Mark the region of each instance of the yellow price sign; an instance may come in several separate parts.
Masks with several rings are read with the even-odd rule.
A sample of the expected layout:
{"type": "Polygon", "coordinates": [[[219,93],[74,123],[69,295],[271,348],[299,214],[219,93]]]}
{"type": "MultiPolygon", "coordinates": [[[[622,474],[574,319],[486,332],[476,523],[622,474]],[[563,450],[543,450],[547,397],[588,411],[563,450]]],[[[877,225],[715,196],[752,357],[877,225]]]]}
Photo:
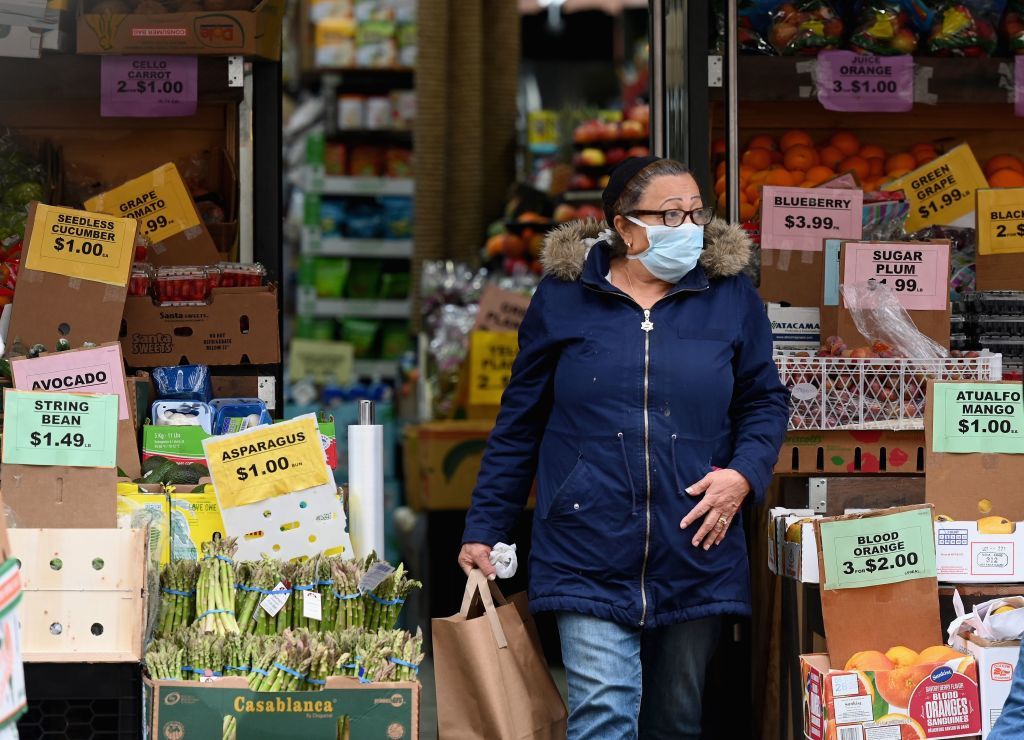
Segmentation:
{"type": "Polygon", "coordinates": [[[500,405],[502,394],[510,379],[512,365],[518,352],[518,336],[516,332],[473,331],[470,336],[470,378],[469,405],[500,405]]]}
{"type": "Polygon", "coordinates": [[[979,255],[989,255],[1019,253],[1024,252],[1024,188],[1006,188],[1004,189],[978,189],[977,194],[977,234],[979,255]]]}
{"type": "Polygon", "coordinates": [[[546,110],[539,110],[528,113],[528,144],[531,151],[545,152],[557,149],[559,141],[558,130],[558,115],[554,111],[546,110]]]}
{"type": "Polygon", "coordinates": [[[351,343],[294,338],[291,343],[289,358],[290,376],[296,380],[308,378],[321,383],[333,380],[343,384],[348,383],[351,379],[354,367],[354,347],[351,343]]]}
{"type": "Polygon", "coordinates": [[[216,492],[222,508],[227,509],[258,502],[281,495],[317,487],[328,483],[331,479],[314,414],[309,414],[280,424],[268,425],[233,434],[208,438],[202,442],[216,492]]]}
{"type": "Polygon", "coordinates": [[[882,186],[881,190],[904,191],[911,205],[905,229],[910,232],[932,225],[950,225],[972,213],[975,208],[975,194],[978,189],[987,188],[987,181],[968,144],[962,144],[934,160],[882,186]]]}
{"type": "Polygon", "coordinates": [[[199,217],[184,183],[174,163],[167,163],[148,173],[129,181],[114,189],[85,201],[86,210],[135,219],[139,222],[139,230],[154,243],[158,243],[189,229],[199,226],[199,217]]]}
{"type": "Polygon", "coordinates": [[[66,208],[36,204],[26,251],[25,268],[120,286],[127,285],[134,254],[134,244],[137,226],[134,219],[112,217],[66,208]]]}

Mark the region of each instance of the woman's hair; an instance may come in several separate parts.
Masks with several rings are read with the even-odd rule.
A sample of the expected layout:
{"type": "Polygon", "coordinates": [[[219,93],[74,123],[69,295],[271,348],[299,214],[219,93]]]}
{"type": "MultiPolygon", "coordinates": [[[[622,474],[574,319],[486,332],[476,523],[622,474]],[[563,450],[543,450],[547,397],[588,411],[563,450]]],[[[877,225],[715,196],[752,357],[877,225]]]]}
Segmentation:
{"type": "Polygon", "coordinates": [[[670,159],[660,159],[650,164],[641,170],[629,181],[613,207],[612,217],[608,225],[612,234],[606,241],[609,245],[611,257],[624,256],[627,252],[627,247],[621,236],[614,227],[614,215],[624,215],[636,209],[647,188],[655,179],[665,176],[687,175],[691,174],[689,169],[683,163],[670,159]]]}

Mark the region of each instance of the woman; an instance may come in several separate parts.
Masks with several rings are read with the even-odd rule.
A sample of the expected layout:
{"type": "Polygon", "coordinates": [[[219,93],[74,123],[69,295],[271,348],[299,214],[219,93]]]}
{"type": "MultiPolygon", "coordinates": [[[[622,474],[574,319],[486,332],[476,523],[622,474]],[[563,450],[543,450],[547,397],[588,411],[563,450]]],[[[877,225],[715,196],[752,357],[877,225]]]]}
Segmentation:
{"type": "Polygon", "coordinates": [[[569,738],[699,738],[704,671],[716,645],[721,614],[750,615],[748,565],[739,509],[748,496],[759,502],[769,484],[787,424],[789,400],[771,356],[771,332],[763,305],[744,271],[750,256],[750,244],[741,229],[713,220],[694,179],[679,162],[650,157],[628,159],[614,171],[603,195],[604,212],[614,231],[604,231],[590,249],[598,228],[584,224],[566,224],[548,238],[543,257],[547,277],[540,284],[519,330],[520,349],[494,430],[489,439],[467,520],[459,562],[466,572],[477,567],[493,579],[489,547],[506,537],[526,502],[535,477],[537,497],[530,562],[530,600],[533,611],[555,611],[569,686],[569,738]]]}

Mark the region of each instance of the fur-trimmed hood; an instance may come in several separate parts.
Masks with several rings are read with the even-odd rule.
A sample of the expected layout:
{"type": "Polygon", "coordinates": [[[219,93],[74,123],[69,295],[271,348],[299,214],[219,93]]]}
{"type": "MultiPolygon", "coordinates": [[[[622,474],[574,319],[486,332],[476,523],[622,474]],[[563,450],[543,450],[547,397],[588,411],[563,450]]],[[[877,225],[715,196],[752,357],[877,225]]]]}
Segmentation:
{"type": "MultiPolygon", "coordinates": [[[[588,220],[569,222],[558,227],[548,234],[541,257],[545,274],[566,281],[574,281],[580,278],[590,247],[598,240],[600,233],[608,226],[603,222],[588,220]]],[[[700,258],[700,263],[709,278],[729,277],[742,273],[749,265],[752,255],[752,244],[744,229],[720,219],[714,219],[705,229],[705,248],[700,258]]]]}

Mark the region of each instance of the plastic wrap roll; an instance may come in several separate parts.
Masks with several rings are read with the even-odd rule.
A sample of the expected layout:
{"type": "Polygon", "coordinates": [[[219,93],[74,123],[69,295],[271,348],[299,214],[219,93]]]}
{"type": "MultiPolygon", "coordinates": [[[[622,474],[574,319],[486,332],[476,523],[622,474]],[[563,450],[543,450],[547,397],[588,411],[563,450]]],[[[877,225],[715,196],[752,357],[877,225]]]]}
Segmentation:
{"type": "Polygon", "coordinates": [[[383,453],[383,426],[366,424],[348,426],[349,516],[349,530],[356,557],[362,558],[374,551],[383,558],[385,545],[384,534],[383,453]]]}

